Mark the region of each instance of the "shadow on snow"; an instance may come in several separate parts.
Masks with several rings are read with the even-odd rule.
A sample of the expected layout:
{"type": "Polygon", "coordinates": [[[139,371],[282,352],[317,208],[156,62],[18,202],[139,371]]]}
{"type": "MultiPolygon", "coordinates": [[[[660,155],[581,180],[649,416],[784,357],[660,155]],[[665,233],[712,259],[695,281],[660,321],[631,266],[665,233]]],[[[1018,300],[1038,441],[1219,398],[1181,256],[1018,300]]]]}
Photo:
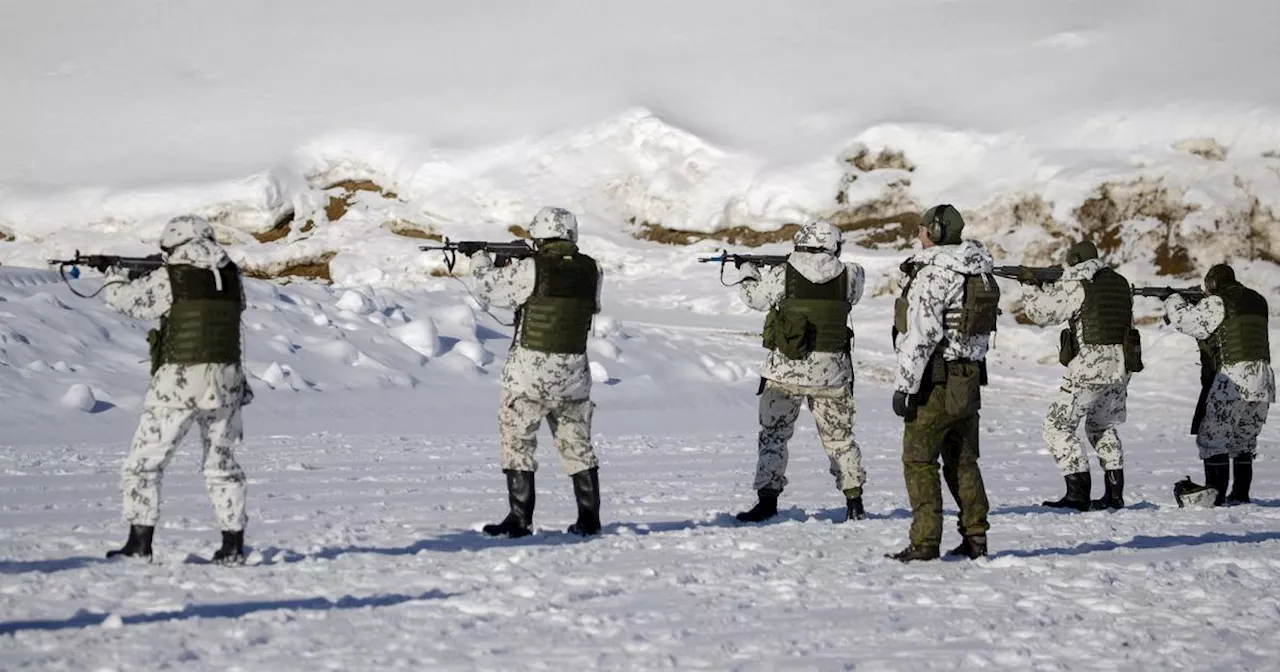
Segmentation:
{"type": "MultiPolygon", "coordinates": [[[[473,530],[460,530],[422,539],[408,545],[384,547],[355,545],[325,548],[313,553],[303,554],[286,549],[272,548],[260,549],[263,557],[262,565],[293,563],[311,560],[332,560],[348,554],[371,554],[389,556],[415,555],[422,552],[454,553],[463,552],[478,552],[498,548],[511,548],[567,545],[590,542],[600,537],[582,537],[565,532],[541,530],[529,536],[515,539],[488,536],[482,532],[473,530]]],[[[794,508],[780,511],[774,518],[758,523],[743,523],[730,514],[720,514],[710,519],[631,523],[613,523],[603,526],[601,536],[637,536],[709,528],[759,527],[806,520],[808,516],[802,510],[794,508]]],[[[843,517],[843,509],[839,509],[839,517],[843,517]]]]}
{"type": "Polygon", "coordinates": [[[1262,532],[1234,535],[1214,532],[1198,535],[1177,535],[1157,537],[1153,536],[1139,535],[1125,542],[1090,542],[1071,547],[1060,547],[1024,550],[1008,550],[991,555],[992,559],[1005,557],[1018,558],[1030,558],[1050,556],[1073,556],[1124,549],[1148,550],[1230,543],[1262,543],[1280,539],[1280,532],[1262,532]]]}
{"type": "MultiPolygon", "coordinates": [[[[122,616],[121,621],[125,625],[180,621],[198,618],[238,618],[254,613],[278,610],[295,610],[318,611],[359,609],[367,607],[388,607],[410,602],[443,599],[455,595],[432,590],[418,595],[391,594],[366,597],[343,596],[335,601],[320,597],[305,599],[294,599],[216,604],[192,604],[178,610],[145,613],[122,616]]],[[[82,628],[101,625],[111,615],[81,610],[69,618],[59,619],[0,622],[0,635],[29,631],[53,631],[82,628]]]]}
{"type": "Polygon", "coordinates": [[[52,573],[83,568],[89,566],[110,562],[102,556],[77,556],[65,558],[41,560],[8,560],[0,561],[0,575],[31,573],[52,573]]]}

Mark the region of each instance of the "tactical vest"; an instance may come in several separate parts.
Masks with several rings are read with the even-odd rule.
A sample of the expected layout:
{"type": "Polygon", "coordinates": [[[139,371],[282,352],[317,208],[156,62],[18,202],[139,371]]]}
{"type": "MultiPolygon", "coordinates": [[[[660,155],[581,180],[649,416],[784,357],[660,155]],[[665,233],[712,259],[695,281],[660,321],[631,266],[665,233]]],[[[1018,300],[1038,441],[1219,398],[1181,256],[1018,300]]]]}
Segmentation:
{"type": "MultiPolygon", "coordinates": [[[[848,268],[843,269],[837,277],[824,283],[813,283],[789,263],[785,265],[784,297],[777,307],[783,318],[803,317],[810,327],[806,336],[806,350],[810,352],[844,352],[849,350],[850,334],[847,324],[850,307],[848,301],[848,268]]],[[[770,349],[777,349],[777,345],[773,344],[770,349]]]]}
{"type": "MultiPolygon", "coordinates": [[[[995,332],[998,324],[1000,291],[992,275],[987,274],[965,275],[961,306],[957,309],[947,309],[944,313],[944,327],[966,336],[984,336],[995,332]]],[[[895,347],[898,335],[908,331],[908,294],[917,274],[924,264],[915,264],[903,269],[907,276],[907,282],[900,295],[895,301],[895,312],[892,336],[895,347]]],[[[942,365],[942,359],[938,356],[946,347],[945,336],[939,343],[933,358],[935,367],[942,365]]]]}
{"type": "MultiPolygon", "coordinates": [[[[996,331],[1000,311],[999,307],[1000,291],[992,276],[985,274],[966,275],[960,309],[947,309],[944,314],[944,327],[948,330],[953,330],[967,336],[988,335],[996,331]]],[[[908,330],[908,293],[917,273],[924,265],[916,264],[907,271],[907,282],[900,295],[895,301],[894,337],[908,330]]]]}
{"type": "Polygon", "coordinates": [[[520,345],[527,349],[545,353],[564,354],[584,354],[593,317],[599,308],[596,302],[599,277],[599,269],[594,259],[578,252],[577,246],[567,242],[557,242],[545,246],[534,255],[535,283],[532,295],[519,311],[520,345]]]}
{"type": "Polygon", "coordinates": [[[1208,339],[1212,347],[1214,368],[1219,370],[1226,365],[1249,361],[1259,361],[1270,362],[1270,352],[1268,322],[1268,303],[1261,294],[1238,283],[1234,283],[1221,288],[1217,293],[1226,308],[1224,320],[1208,339]]]}
{"type": "Polygon", "coordinates": [[[966,275],[961,306],[959,309],[950,309],[944,312],[944,324],[946,329],[955,331],[965,336],[987,336],[996,331],[1000,311],[999,307],[1000,291],[994,277],[988,274],[966,275]]]}
{"type": "Polygon", "coordinates": [[[190,265],[167,265],[172,290],[172,304],[162,324],[158,337],[157,347],[153,347],[153,370],[161,364],[237,364],[241,362],[241,333],[242,293],[240,272],[235,264],[229,264],[215,271],[190,265]]]}
{"type": "Polygon", "coordinates": [[[1090,280],[1082,282],[1085,296],[1080,313],[1080,342],[1091,345],[1123,345],[1132,325],[1133,314],[1131,289],[1125,278],[1112,269],[1103,268],[1090,280]]]}

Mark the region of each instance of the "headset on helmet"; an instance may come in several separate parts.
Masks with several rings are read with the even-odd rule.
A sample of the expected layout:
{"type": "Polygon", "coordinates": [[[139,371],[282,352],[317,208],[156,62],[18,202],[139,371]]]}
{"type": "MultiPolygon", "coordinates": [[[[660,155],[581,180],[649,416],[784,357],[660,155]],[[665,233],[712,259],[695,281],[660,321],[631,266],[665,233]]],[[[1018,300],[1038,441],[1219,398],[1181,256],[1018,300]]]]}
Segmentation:
{"type": "Polygon", "coordinates": [[[1236,277],[1233,268],[1226,264],[1218,264],[1209,269],[1205,277],[1204,288],[1207,294],[1216,294],[1223,287],[1236,282],[1236,277]]]}
{"type": "Polygon", "coordinates": [[[947,204],[941,204],[936,206],[932,209],[931,214],[923,224],[925,228],[929,240],[936,244],[941,244],[945,240],[949,232],[944,217],[945,212],[953,206],[947,204]]]}
{"type": "Polygon", "coordinates": [[[1068,250],[1065,261],[1068,266],[1075,266],[1087,260],[1097,259],[1099,255],[1096,247],[1091,241],[1082,241],[1075,244],[1068,250]]]}

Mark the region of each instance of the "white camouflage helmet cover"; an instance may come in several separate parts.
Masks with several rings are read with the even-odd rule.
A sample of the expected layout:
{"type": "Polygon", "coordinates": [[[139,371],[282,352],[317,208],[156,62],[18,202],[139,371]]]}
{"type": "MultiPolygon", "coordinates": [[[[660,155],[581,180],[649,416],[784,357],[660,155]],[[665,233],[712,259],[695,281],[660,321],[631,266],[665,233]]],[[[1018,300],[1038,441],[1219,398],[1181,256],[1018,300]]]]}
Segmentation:
{"type": "Polygon", "coordinates": [[[566,209],[558,207],[543,207],[534,217],[529,227],[530,237],[535,240],[552,239],[562,239],[576,242],[578,237],[578,224],[575,215],[566,209]]]}
{"type": "Polygon", "coordinates": [[[216,242],[216,235],[210,223],[202,217],[194,215],[182,215],[171,219],[166,225],[159,240],[159,246],[165,250],[172,250],[192,240],[205,239],[216,242]]]}
{"type": "Polygon", "coordinates": [[[796,248],[809,248],[822,249],[835,254],[842,241],[842,234],[839,228],[825,219],[818,219],[803,224],[795,234],[793,241],[796,248]]]}

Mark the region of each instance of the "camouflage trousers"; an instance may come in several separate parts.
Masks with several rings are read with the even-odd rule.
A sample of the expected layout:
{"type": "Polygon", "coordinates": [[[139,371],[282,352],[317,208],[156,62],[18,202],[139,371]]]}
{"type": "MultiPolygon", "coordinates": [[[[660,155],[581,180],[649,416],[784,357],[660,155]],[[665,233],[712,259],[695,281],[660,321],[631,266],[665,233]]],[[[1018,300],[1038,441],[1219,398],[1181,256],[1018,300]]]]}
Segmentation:
{"type": "Polygon", "coordinates": [[[947,412],[946,387],[940,385],[928,390],[913,420],[905,422],[903,440],[903,462],[906,487],[912,511],[911,544],[918,547],[939,547],[942,535],[942,499],[938,460],[942,460],[942,477],[959,509],[959,531],[962,536],[984,535],[989,529],[988,519],[989,504],[979,464],[979,415],[975,412],[958,415],[947,412]]]}
{"type": "Polygon", "coordinates": [[[1043,426],[1044,441],[1063,476],[1090,471],[1084,446],[1077,433],[1080,423],[1084,421],[1085,434],[1098,456],[1099,463],[1104,470],[1123,469],[1122,443],[1116,428],[1127,420],[1127,383],[1110,385],[1088,386],[1064,386],[1050,407],[1043,426]]]}
{"type": "Polygon", "coordinates": [[[572,475],[599,466],[591,442],[591,427],[594,405],[589,399],[575,400],[539,399],[504,391],[500,394],[499,425],[501,448],[501,466],[503,470],[536,471],[539,466],[535,456],[537,442],[536,435],[544,418],[550,428],[561,463],[566,473],[572,475]]]}
{"type": "Polygon", "coordinates": [[[759,412],[758,460],[754,488],[782,491],[788,482],[785,475],[789,457],[788,444],[793,435],[802,403],[807,403],[817,426],[820,441],[829,458],[831,474],[835,477],[837,489],[861,488],[866,480],[861,463],[861,451],[853,436],[857,408],[850,386],[822,387],[802,386],[766,381],[760,397],[759,412]]]}
{"type": "Polygon", "coordinates": [[[1223,376],[1219,376],[1210,390],[1207,400],[1206,411],[1197,435],[1197,445],[1201,459],[1224,454],[1232,456],[1256,453],[1257,439],[1266,422],[1269,411],[1269,403],[1265,401],[1241,401],[1238,388],[1223,376]]]}
{"type": "Polygon", "coordinates": [[[207,491],[213,505],[219,528],[225,531],[243,530],[246,525],[246,477],[234,456],[234,449],[242,441],[243,433],[240,406],[226,407],[213,410],[150,407],[145,407],[122,471],[123,511],[125,521],[132,525],[155,526],[159,518],[161,487],[164,471],[184,438],[193,425],[199,428],[202,450],[202,465],[207,491]]]}

